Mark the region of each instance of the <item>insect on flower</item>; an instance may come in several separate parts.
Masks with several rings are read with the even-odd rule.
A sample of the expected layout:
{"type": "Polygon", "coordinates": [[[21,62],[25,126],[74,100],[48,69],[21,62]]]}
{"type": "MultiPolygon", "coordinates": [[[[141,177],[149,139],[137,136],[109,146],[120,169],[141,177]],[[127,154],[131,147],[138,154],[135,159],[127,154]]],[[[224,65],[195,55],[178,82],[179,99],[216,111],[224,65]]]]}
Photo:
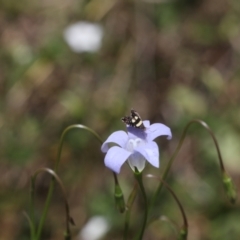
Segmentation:
{"type": "Polygon", "coordinates": [[[125,124],[130,126],[133,127],[145,130],[146,129],[140,116],[134,109],[131,109],[131,116],[126,116],[121,119],[125,124]]]}
{"type": "Polygon", "coordinates": [[[127,125],[127,132],[121,130],[112,133],[102,145],[101,148],[102,152],[106,153],[104,161],[106,167],[110,168],[113,172],[120,173],[121,166],[127,161],[129,165],[134,172],[136,167],[139,172],[143,171],[147,161],[153,166],[158,168],[160,164],[159,160],[160,156],[158,146],[154,139],[160,136],[166,136],[170,140],[172,136],[170,128],[165,125],[160,123],[156,123],[150,124],[150,121],[146,120],[142,121],[141,117],[139,115],[136,111],[132,109],[131,112],[131,116],[122,117],[122,121],[127,125]]]}

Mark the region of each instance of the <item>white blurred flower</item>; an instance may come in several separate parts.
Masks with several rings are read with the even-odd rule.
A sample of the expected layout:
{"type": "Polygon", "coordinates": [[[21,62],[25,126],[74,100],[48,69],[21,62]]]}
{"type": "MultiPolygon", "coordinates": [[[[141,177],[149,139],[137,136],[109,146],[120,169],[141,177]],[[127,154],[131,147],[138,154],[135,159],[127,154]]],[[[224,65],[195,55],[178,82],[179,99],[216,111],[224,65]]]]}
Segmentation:
{"type": "Polygon", "coordinates": [[[85,52],[95,52],[99,50],[100,49],[103,35],[103,30],[102,28],[99,24],[82,21],[73,24],[69,26],[65,29],[63,34],[65,40],[69,46],[72,50],[73,51],[78,53],[85,52]]]}
{"type": "Polygon", "coordinates": [[[110,227],[108,222],[105,217],[99,216],[94,216],[96,217],[92,217],[85,225],[81,231],[79,235],[79,239],[84,240],[96,240],[100,239],[106,234],[110,227]]]}

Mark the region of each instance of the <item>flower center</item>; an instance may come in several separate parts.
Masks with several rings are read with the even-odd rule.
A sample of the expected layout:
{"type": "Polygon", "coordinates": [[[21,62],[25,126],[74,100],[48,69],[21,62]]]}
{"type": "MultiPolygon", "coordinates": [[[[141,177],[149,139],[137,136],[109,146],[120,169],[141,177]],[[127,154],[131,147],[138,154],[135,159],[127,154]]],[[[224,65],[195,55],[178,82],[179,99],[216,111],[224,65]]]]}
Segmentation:
{"type": "Polygon", "coordinates": [[[135,149],[140,146],[145,145],[145,141],[143,139],[139,138],[134,138],[136,139],[129,139],[126,145],[126,150],[130,151],[132,154],[129,156],[128,161],[129,164],[133,171],[135,171],[135,167],[137,167],[138,171],[140,171],[140,172],[144,169],[146,160],[144,158],[139,152],[135,152],[135,149]]]}
{"type": "Polygon", "coordinates": [[[144,143],[143,139],[137,138],[135,139],[129,139],[126,145],[126,149],[131,152],[134,152],[135,148],[139,146],[144,144],[144,143]]]}

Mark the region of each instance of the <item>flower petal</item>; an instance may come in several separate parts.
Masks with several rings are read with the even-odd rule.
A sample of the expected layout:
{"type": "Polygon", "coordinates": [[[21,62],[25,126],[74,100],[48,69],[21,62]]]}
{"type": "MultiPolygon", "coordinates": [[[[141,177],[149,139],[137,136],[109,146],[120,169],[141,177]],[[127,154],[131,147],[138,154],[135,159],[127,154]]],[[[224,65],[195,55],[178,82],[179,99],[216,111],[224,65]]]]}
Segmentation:
{"type": "Polygon", "coordinates": [[[147,139],[148,141],[152,141],[153,140],[159,136],[166,135],[168,140],[169,140],[173,137],[172,136],[170,128],[163,124],[159,123],[157,123],[150,125],[150,127],[146,130],[147,134],[147,139]]]}
{"type": "Polygon", "coordinates": [[[138,152],[135,152],[135,153],[131,155],[128,159],[129,166],[130,166],[133,171],[135,171],[135,167],[137,167],[138,171],[141,172],[145,167],[146,160],[144,156],[138,152]]]}
{"type": "Polygon", "coordinates": [[[123,131],[117,131],[113,133],[112,133],[102,145],[101,147],[101,151],[103,152],[107,152],[109,148],[109,143],[115,143],[122,147],[125,147],[126,142],[127,144],[128,137],[127,133],[123,131]]]}
{"type": "Polygon", "coordinates": [[[148,120],[144,120],[143,123],[146,128],[148,128],[150,125],[150,121],[148,120]]]}
{"type": "Polygon", "coordinates": [[[145,144],[147,145],[137,147],[135,150],[136,151],[142,154],[147,161],[155,167],[159,168],[159,151],[158,146],[155,142],[151,141],[147,143],[145,144]]]}
{"type": "Polygon", "coordinates": [[[104,160],[105,166],[109,168],[113,171],[117,173],[119,173],[122,165],[128,158],[132,153],[121,148],[117,146],[114,146],[110,148],[107,153],[104,160]]]}
{"type": "Polygon", "coordinates": [[[147,134],[144,129],[135,128],[135,127],[128,126],[127,129],[129,137],[129,138],[133,139],[138,138],[144,139],[145,140],[147,136],[147,134]]]}

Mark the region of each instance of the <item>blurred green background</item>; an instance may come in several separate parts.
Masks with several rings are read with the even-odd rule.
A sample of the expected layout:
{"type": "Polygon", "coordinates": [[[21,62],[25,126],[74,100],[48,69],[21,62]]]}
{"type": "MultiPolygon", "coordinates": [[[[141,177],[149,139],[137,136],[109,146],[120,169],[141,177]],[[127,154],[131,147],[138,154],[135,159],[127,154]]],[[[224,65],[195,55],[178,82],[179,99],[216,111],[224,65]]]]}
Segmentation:
{"type": "MultiPolygon", "coordinates": [[[[0,240],[29,239],[29,227],[21,211],[29,209],[29,177],[40,167],[53,167],[61,134],[68,125],[77,123],[84,124],[94,129],[105,140],[111,132],[125,128],[119,118],[128,114],[131,108],[136,109],[144,119],[165,124],[172,129],[173,138],[170,142],[163,138],[157,140],[161,150],[161,169],[153,169],[150,165],[145,169],[145,173],[161,174],[176,146],[186,123],[194,118],[199,118],[207,122],[215,133],[220,145],[226,167],[233,178],[239,191],[240,184],[240,2],[236,0],[101,0],[47,0],[43,1],[31,0],[0,0],[0,236],[0,240]],[[99,24],[104,32],[100,48],[93,52],[84,51],[80,52],[73,51],[64,37],[65,31],[70,25],[82,21],[99,24]]],[[[234,207],[227,201],[223,189],[215,148],[207,132],[196,125],[191,128],[167,180],[173,188],[185,207],[189,222],[189,240],[236,240],[240,239],[240,207],[238,201],[234,207]]],[[[119,214],[114,205],[112,174],[104,165],[99,143],[87,132],[77,130],[69,133],[64,144],[62,158],[58,172],[67,190],[71,213],[76,225],[72,228],[74,239],[83,239],[79,233],[90,218],[97,215],[106,217],[109,223],[109,230],[102,239],[122,239],[124,215],[119,214]]],[[[65,223],[63,201],[59,188],[56,188],[42,239],[62,240],[65,223]]],[[[161,215],[166,215],[180,226],[182,223],[179,211],[168,192],[163,190],[156,211],[161,215]]],[[[162,239],[177,239],[168,223],[156,222],[147,229],[144,240],[162,239]]],[[[40,217],[47,192],[50,178],[43,174],[37,180],[36,201],[36,216],[40,217]]],[[[135,181],[127,164],[122,169],[119,179],[127,197],[135,181]]],[[[133,210],[130,233],[132,237],[138,230],[143,210],[140,196],[133,210]]],[[[148,194],[152,193],[157,184],[149,179],[146,183],[148,194]]]]}

